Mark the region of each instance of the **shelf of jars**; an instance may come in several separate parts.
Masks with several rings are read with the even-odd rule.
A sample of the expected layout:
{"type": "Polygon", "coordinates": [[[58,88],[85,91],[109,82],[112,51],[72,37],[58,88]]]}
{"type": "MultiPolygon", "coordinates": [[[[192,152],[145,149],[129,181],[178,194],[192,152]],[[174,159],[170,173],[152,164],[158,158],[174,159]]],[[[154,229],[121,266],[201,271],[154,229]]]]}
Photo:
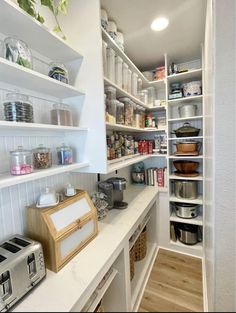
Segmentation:
{"type": "Polygon", "coordinates": [[[16,4],[9,0],[0,0],[0,29],[3,34],[7,36],[14,37],[18,34],[20,34],[20,39],[27,43],[31,50],[36,51],[42,55],[44,55],[53,60],[56,60],[63,63],[82,58],[81,54],[69,45],[69,43],[62,39],[53,32],[46,27],[28,14],[24,11],[16,4]]]}
{"type": "Polygon", "coordinates": [[[150,108],[143,102],[133,95],[121,88],[116,84],[112,82],[112,81],[105,77],[104,78],[104,85],[107,86],[111,86],[115,88],[116,90],[116,94],[117,98],[122,97],[126,97],[130,98],[133,102],[139,105],[140,105],[146,109],[150,108]]]}
{"type": "Polygon", "coordinates": [[[9,84],[22,88],[26,88],[31,91],[38,92],[45,95],[50,96],[61,99],[77,97],[84,95],[84,93],[80,91],[76,88],[70,85],[35,71],[4,59],[0,57],[0,70],[1,74],[0,81],[9,84]]]}
{"type": "Polygon", "coordinates": [[[47,131],[45,132],[51,131],[59,133],[82,132],[87,132],[89,128],[84,127],[66,126],[53,125],[49,124],[31,123],[20,122],[4,121],[0,121],[0,130],[5,130],[14,132],[17,131],[17,132],[22,131],[41,131],[39,132],[47,131]]]}
{"type": "Polygon", "coordinates": [[[197,69],[191,70],[188,71],[176,74],[168,75],[167,78],[168,83],[181,81],[181,82],[183,81],[195,79],[200,79],[202,76],[202,68],[197,69]]]}
{"type": "Polygon", "coordinates": [[[148,82],[148,80],[146,78],[135,65],[130,59],[111,37],[103,28],[104,27],[101,27],[102,37],[103,40],[107,43],[108,47],[112,48],[118,56],[122,58],[123,62],[125,62],[133,72],[134,72],[141,78],[143,82],[148,82]]]}
{"type": "Polygon", "coordinates": [[[41,170],[33,170],[35,171],[29,174],[13,176],[10,173],[0,174],[0,188],[3,188],[11,186],[18,184],[24,183],[38,179],[63,173],[77,170],[88,167],[90,163],[84,162],[80,162],[82,163],[76,163],[65,165],[54,165],[50,168],[41,170]]]}

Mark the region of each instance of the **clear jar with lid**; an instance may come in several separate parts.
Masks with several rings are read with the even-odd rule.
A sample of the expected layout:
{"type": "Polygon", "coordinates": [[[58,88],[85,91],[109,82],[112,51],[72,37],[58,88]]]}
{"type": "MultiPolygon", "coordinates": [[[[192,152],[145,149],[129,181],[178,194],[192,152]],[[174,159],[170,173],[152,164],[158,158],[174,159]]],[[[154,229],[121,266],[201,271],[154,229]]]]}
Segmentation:
{"type": "Polygon", "coordinates": [[[69,78],[68,71],[65,66],[64,64],[57,62],[51,62],[49,67],[49,71],[48,76],[59,81],[64,83],[69,84],[69,78]]]}
{"type": "Polygon", "coordinates": [[[110,86],[105,86],[105,94],[107,95],[106,99],[109,100],[116,100],[116,89],[114,87],[110,86]]]}
{"type": "Polygon", "coordinates": [[[24,149],[22,146],[18,146],[18,149],[10,152],[11,157],[10,164],[10,171],[12,175],[22,175],[29,174],[33,172],[32,152],[33,151],[24,149]]]}
{"type": "Polygon", "coordinates": [[[122,87],[122,80],[123,76],[122,78],[123,61],[121,57],[117,56],[115,58],[115,81],[116,85],[118,85],[121,89],[122,87]]]}
{"type": "Polygon", "coordinates": [[[134,71],[132,74],[132,85],[131,92],[133,96],[134,94],[135,98],[138,94],[138,76],[134,71]]]}
{"type": "Polygon", "coordinates": [[[156,99],[156,91],[155,87],[151,86],[147,88],[148,92],[148,105],[149,107],[153,107],[154,106],[154,102],[156,99]]]}
{"type": "Polygon", "coordinates": [[[145,109],[144,108],[140,106],[140,116],[141,114],[140,121],[140,128],[145,128],[145,124],[146,116],[145,109]]]}
{"type": "Polygon", "coordinates": [[[143,87],[142,88],[143,83],[141,78],[138,78],[137,85],[137,90],[138,88],[137,94],[138,94],[142,91],[143,87]]]}
{"type": "Polygon", "coordinates": [[[143,101],[145,105],[148,105],[148,90],[146,89],[144,89],[143,88],[142,93],[144,96],[143,101]]]}
{"type": "Polygon", "coordinates": [[[133,111],[133,104],[131,100],[127,97],[122,97],[124,98],[119,98],[119,102],[120,101],[124,103],[124,121],[126,126],[132,126],[133,114],[134,114],[133,111]]]}
{"type": "Polygon", "coordinates": [[[133,108],[132,124],[132,127],[136,127],[136,122],[135,117],[136,107],[137,107],[136,103],[131,100],[131,101],[133,108]]]}
{"type": "Polygon", "coordinates": [[[108,46],[106,42],[103,39],[102,43],[102,47],[103,61],[103,71],[104,77],[107,77],[107,46],[108,46]]]}
{"type": "Polygon", "coordinates": [[[128,91],[128,69],[129,69],[127,64],[124,62],[123,62],[122,77],[122,88],[126,91],[128,91]]]}
{"type": "Polygon", "coordinates": [[[109,123],[116,124],[116,112],[117,104],[117,100],[107,100],[106,103],[107,103],[106,108],[107,109],[106,114],[106,121],[109,123]]]}
{"type": "Polygon", "coordinates": [[[44,144],[40,144],[38,148],[34,149],[33,150],[33,165],[35,169],[43,169],[50,168],[52,165],[52,154],[50,148],[47,148],[42,145],[44,144]]]}
{"type": "Polygon", "coordinates": [[[6,121],[23,122],[30,123],[34,123],[33,107],[31,102],[30,101],[28,96],[26,95],[15,92],[16,93],[8,93],[6,96],[5,100],[3,101],[4,109],[4,116],[6,121]]]}
{"type": "Polygon", "coordinates": [[[107,78],[111,80],[114,84],[115,82],[115,51],[111,48],[107,48],[107,78]]]}
{"type": "Polygon", "coordinates": [[[65,104],[56,104],[56,102],[53,106],[53,108],[51,111],[51,122],[53,125],[68,126],[73,126],[72,115],[69,105],[65,104]]]}
{"type": "Polygon", "coordinates": [[[135,123],[135,127],[140,128],[141,122],[140,123],[141,119],[141,109],[139,105],[136,105],[136,107],[134,113],[135,119],[134,117],[135,123]]]}
{"type": "Polygon", "coordinates": [[[31,51],[30,50],[25,42],[16,38],[10,37],[6,37],[4,40],[4,52],[3,54],[5,59],[7,59],[7,60],[31,69],[33,68],[33,64],[31,51]]]}
{"type": "Polygon", "coordinates": [[[57,152],[58,164],[61,165],[68,165],[73,163],[73,152],[71,147],[64,144],[62,144],[62,146],[56,148],[57,152]]]}
{"type": "Polygon", "coordinates": [[[116,111],[116,123],[119,124],[124,124],[124,103],[121,102],[117,100],[116,111]]]}
{"type": "Polygon", "coordinates": [[[127,74],[128,75],[127,88],[127,92],[131,94],[132,90],[132,72],[129,68],[127,74]]]}

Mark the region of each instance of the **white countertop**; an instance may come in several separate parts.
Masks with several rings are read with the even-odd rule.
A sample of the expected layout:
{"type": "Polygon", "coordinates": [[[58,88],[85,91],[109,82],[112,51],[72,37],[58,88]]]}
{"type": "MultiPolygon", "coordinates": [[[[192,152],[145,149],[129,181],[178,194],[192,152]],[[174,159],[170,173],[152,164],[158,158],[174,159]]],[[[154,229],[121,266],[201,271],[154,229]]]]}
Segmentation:
{"type": "Polygon", "coordinates": [[[158,192],[157,187],[145,187],[137,185],[132,185],[125,191],[124,200],[130,204],[126,210],[111,210],[106,218],[99,222],[99,232],[97,237],[93,240],[81,251],[64,267],[57,273],[47,270],[47,277],[37,286],[27,294],[25,298],[14,307],[13,312],[68,312],[73,310],[74,305],[77,312],[82,309],[91,294],[109,269],[136,228],[141,219],[145,216],[151,205],[155,202],[158,192]]]}

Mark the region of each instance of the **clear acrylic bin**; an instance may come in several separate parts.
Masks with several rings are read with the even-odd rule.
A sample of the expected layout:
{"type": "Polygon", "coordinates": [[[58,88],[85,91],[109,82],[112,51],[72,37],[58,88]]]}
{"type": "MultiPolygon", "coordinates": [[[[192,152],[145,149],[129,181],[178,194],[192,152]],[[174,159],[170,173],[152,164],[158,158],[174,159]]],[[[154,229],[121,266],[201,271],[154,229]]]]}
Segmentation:
{"type": "Polygon", "coordinates": [[[123,76],[122,78],[123,61],[121,57],[117,56],[116,55],[115,62],[115,82],[121,89],[122,87],[122,80],[123,76]]]}
{"type": "Polygon", "coordinates": [[[115,82],[115,52],[112,48],[108,48],[107,51],[107,78],[111,80],[114,84],[115,82]]]}
{"type": "Polygon", "coordinates": [[[128,91],[128,69],[129,69],[127,64],[124,62],[123,65],[123,72],[122,70],[123,74],[122,85],[124,90],[127,91],[128,91]]]}

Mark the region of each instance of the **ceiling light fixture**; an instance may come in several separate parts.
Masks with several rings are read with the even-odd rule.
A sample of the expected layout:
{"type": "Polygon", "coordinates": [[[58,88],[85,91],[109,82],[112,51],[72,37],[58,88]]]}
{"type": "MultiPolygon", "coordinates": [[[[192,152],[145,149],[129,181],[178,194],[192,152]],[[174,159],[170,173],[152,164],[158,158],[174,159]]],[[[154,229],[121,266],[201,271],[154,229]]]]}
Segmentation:
{"type": "Polygon", "coordinates": [[[155,31],[159,31],[163,30],[168,26],[169,22],[170,21],[166,18],[164,17],[160,17],[156,19],[152,22],[151,27],[151,29],[155,31]]]}

